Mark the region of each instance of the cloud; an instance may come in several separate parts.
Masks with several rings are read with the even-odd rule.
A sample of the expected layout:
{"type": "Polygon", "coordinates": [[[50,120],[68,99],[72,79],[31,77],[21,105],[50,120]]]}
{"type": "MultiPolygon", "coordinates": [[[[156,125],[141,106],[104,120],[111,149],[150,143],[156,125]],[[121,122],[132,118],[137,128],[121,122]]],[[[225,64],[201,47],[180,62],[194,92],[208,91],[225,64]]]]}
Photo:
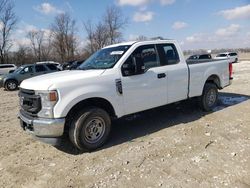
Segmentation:
{"type": "Polygon", "coordinates": [[[191,43],[216,43],[219,41],[225,41],[229,39],[235,39],[232,37],[236,37],[237,35],[240,31],[241,26],[236,24],[232,24],[229,26],[224,28],[220,28],[215,31],[214,34],[208,33],[196,33],[190,36],[186,37],[186,42],[191,43]]]}
{"type": "Polygon", "coordinates": [[[34,7],[34,11],[35,10],[41,13],[46,15],[53,14],[58,14],[63,13],[63,11],[53,6],[52,4],[48,3],[42,3],[41,5],[34,7]]]}
{"type": "Polygon", "coordinates": [[[176,2],[174,1],[176,0],[160,0],[160,3],[163,5],[170,5],[176,2]]]}
{"type": "Polygon", "coordinates": [[[175,3],[176,0],[117,0],[118,5],[123,6],[146,6],[151,3],[158,2],[162,5],[169,5],[175,3]]]}
{"type": "Polygon", "coordinates": [[[240,30],[240,25],[235,24],[231,24],[231,25],[225,28],[221,28],[216,31],[215,33],[217,36],[224,37],[231,37],[237,34],[240,30]]]}
{"type": "Polygon", "coordinates": [[[196,33],[190,36],[186,37],[186,41],[190,43],[192,43],[203,42],[206,37],[205,38],[206,34],[202,33],[196,33]]]}
{"type": "Polygon", "coordinates": [[[238,19],[246,19],[250,18],[250,4],[247,4],[249,5],[234,8],[234,9],[223,10],[218,13],[223,16],[225,18],[229,20],[238,19]]]}
{"type": "Polygon", "coordinates": [[[134,14],[133,19],[135,22],[148,22],[152,20],[154,15],[154,13],[149,11],[145,12],[138,12],[134,14]]]}
{"type": "Polygon", "coordinates": [[[175,22],[172,26],[173,29],[177,30],[182,29],[188,26],[188,24],[184,22],[176,21],[178,22],[175,22]]]}
{"type": "Polygon", "coordinates": [[[118,4],[121,6],[129,5],[130,6],[144,6],[148,4],[151,0],[118,0],[118,4]]]}

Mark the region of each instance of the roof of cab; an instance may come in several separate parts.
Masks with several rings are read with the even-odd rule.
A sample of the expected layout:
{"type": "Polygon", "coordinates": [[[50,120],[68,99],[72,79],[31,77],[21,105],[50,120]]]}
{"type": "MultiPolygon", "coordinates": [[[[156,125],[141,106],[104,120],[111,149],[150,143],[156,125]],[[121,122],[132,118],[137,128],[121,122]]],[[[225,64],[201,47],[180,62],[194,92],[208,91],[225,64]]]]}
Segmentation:
{"type": "Polygon", "coordinates": [[[163,39],[165,40],[159,39],[155,39],[157,40],[153,40],[137,41],[132,41],[119,43],[111,45],[104,47],[104,49],[107,48],[115,47],[119,46],[123,46],[130,45],[130,46],[137,43],[142,43],[143,45],[143,43],[147,44],[150,43],[148,44],[153,43],[163,43],[176,42],[175,40],[169,39],[163,39]]]}

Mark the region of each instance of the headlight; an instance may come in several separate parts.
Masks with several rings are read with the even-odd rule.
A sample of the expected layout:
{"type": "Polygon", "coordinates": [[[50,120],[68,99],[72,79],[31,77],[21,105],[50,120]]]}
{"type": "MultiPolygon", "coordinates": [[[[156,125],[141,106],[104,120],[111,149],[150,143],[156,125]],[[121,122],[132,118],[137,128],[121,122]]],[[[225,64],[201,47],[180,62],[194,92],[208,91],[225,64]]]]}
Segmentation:
{"type": "Polygon", "coordinates": [[[38,112],[38,117],[49,118],[54,118],[53,109],[58,100],[58,95],[57,91],[37,91],[37,93],[35,93],[41,97],[41,109],[39,113],[38,112]]]}

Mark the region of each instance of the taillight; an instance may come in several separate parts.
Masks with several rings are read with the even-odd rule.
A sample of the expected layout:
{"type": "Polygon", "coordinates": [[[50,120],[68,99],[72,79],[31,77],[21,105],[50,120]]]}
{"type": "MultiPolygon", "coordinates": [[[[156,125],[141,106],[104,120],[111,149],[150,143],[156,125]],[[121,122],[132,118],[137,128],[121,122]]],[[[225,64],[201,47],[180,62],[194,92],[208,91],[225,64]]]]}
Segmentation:
{"type": "Polygon", "coordinates": [[[232,79],[234,78],[232,76],[233,72],[233,67],[232,63],[229,63],[229,78],[232,79]]]}

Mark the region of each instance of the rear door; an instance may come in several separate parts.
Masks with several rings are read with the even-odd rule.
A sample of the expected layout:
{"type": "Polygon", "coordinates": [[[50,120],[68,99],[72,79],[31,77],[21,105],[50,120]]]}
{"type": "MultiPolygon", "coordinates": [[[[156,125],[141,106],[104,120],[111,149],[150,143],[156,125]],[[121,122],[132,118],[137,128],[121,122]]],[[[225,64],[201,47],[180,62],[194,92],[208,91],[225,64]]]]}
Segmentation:
{"type": "Polygon", "coordinates": [[[158,44],[157,47],[161,62],[161,64],[164,68],[167,76],[167,87],[168,85],[167,92],[167,102],[170,103],[176,102],[182,100],[187,99],[188,93],[188,80],[189,78],[188,67],[185,61],[181,63],[180,58],[178,52],[174,44],[170,43],[166,44],[158,44]]]}
{"type": "Polygon", "coordinates": [[[131,62],[129,59],[133,57],[139,58],[144,63],[146,70],[143,74],[134,75],[130,76],[122,76],[121,80],[123,91],[124,104],[125,108],[125,113],[128,114],[141,111],[163,105],[167,103],[167,88],[166,69],[165,67],[161,67],[159,57],[155,45],[144,45],[137,48],[127,60],[124,64],[127,64],[131,62]]]}

